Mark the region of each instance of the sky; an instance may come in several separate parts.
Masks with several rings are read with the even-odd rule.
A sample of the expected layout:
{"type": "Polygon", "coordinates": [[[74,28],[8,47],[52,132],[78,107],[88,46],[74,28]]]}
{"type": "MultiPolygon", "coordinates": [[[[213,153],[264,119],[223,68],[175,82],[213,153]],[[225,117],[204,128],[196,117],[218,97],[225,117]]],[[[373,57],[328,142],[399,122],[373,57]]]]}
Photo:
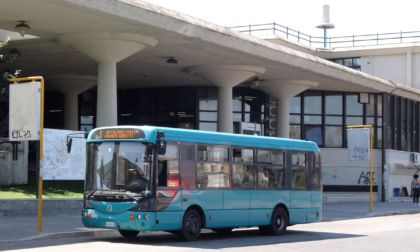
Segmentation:
{"type": "Polygon", "coordinates": [[[145,1],[222,26],[228,27],[255,24],[276,23],[315,37],[323,37],[323,30],[315,27],[323,22],[323,5],[330,5],[330,23],[334,24],[335,28],[328,31],[328,36],[343,36],[398,32],[420,31],[420,0],[401,0],[397,1],[377,0],[298,0],[215,0],[208,1],[202,0],[145,0],[145,1]]]}

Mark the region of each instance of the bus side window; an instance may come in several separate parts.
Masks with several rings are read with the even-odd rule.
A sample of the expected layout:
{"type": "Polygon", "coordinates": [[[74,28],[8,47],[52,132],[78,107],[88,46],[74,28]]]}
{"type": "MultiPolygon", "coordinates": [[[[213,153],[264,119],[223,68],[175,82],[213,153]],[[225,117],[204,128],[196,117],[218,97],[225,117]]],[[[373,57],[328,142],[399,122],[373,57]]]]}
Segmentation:
{"type": "Polygon", "coordinates": [[[293,153],[292,156],[292,188],[297,189],[306,189],[307,187],[307,168],[308,170],[306,159],[306,154],[304,153],[293,153]]]}

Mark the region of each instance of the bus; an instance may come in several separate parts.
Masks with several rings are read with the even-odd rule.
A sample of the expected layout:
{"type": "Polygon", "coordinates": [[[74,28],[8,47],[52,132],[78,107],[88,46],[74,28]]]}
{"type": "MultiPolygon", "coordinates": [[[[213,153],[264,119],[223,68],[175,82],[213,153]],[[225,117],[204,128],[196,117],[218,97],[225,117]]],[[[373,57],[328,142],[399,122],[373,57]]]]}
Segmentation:
{"type": "Polygon", "coordinates": [[[202,229],[210,229],[216,232],[230,232],[233,228],[257,226],[263,234],[279,235],[285,233],[287,226],[297,224],[320,221],[322,210],[322,183],[320,150],[315,142],[269,137],[211,132],[163,127],[143,126],[117,126],[92,129],[87,138],[87,153],[85,189],[82,214],[82,220],[85,227],[117,229],[123,237],[135,237],[142,231],[166,231],[177,234],[182,240],[191,241],[198,239],[202,229]]]}

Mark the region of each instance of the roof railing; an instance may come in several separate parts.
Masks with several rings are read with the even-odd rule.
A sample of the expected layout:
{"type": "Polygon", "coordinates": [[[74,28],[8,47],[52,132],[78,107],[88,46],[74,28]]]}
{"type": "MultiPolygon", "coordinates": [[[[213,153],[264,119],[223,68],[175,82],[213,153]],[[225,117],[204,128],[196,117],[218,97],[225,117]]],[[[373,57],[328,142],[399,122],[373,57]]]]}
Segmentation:
{"type": "MultiPolygon", "coordinates": [[[[408,43],[420,42],[420,31],[415,31],[405,32],[399,31],[401,32],[387,33],[382,33],[359,35],[342,36],[332,37],[327,37],[327,46],[330,48],[351,47],[380,45],[408,43]]],[[[230,29],[256,37],[266,35],[278,35],[287,39],[312,47],[324,47],[324,37],[315,37],[298,31],[285,26],[280,25],[274,22],[274,23],[229,27],[230,29]]]]}

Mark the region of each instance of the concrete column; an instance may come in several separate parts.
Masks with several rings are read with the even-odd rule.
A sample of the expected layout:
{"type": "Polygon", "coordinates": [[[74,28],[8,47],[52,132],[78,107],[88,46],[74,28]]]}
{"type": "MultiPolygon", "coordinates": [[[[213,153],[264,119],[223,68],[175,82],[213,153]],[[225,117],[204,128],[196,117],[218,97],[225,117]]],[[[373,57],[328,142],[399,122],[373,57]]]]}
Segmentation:
{"type": "Polygon", "coordinates": [[[276,98],[276,107],[277,111],[276,116],[276,137],[288,138],[290,137],[289,122],[289,101],[291,98],[309,88],[318,86],[318,82],[303,80],[263,80],[258,87],[260,89],[267,94],[276,98]]]}
{"type": "Polygon", "coordinates": [[[206,65],[204,66],[197,66],[186,68],[185,71],[195,74],[208,81],[212,84],[218,87],[218,98],[217,131],[222,132],[233,133],[233,121],[232,88],[237,85],[246,80],[257,75],[265,72],[264,68],[254,66],[234,65],[206,65]]]}
{"type": "Polygon", "coordinates": [[[290,105],[289,102],[290,98],[276,98],[276,136],[279,137],[288,138],[290,137],[289,122],[290,121],[289,116],[289,109],[290,105]]]}
{"type": "Polygon", "coordinates": [[[72,93],[74,94],[65,94],[64,101],[64,127],[65,129],[74,130],[79,130],[78,127],[78,123],[79,119],[78,116],[78,94],[72,93]]]}
{"type": "Polygon", "coordinates": [[[120,61],[148,47],[153,47],[159,42],[155,39],[137,34],[116,32],[92,32],[90,33],[84,33],[66,34],[58,36],[58,41],[65,45],[69,45],[83,53],[94,60],[98,62],[98,86],[97,109],[97,118],[96,127],[117,125],[117,72],[116,64],[120,61]]]}
{"type": "Polygon", "coordinates": [[[46,81],[46,87],[50,89],[57,90],[65,95],[64,100],[64,128],[70,130],[78,130],[78,120],[79,122],[78,113],[78,95],[83,92],[97,85],[97,76],[77,75],[57,75],[49,77],[46,81]]]}
{"type": "Polygon", "coordinates": [[[118,124],[117,120],[118,116],[117,111],[117,89],[116,82],[117,84],[116,67],[116,62],[100,62],[98,68],[98,82],[102,85],[98,85],[98,89],[97,96],[98,96],[97,103],[97,119],[96,123],[98,127],[101,126],[110,126],[118,124]]]}

